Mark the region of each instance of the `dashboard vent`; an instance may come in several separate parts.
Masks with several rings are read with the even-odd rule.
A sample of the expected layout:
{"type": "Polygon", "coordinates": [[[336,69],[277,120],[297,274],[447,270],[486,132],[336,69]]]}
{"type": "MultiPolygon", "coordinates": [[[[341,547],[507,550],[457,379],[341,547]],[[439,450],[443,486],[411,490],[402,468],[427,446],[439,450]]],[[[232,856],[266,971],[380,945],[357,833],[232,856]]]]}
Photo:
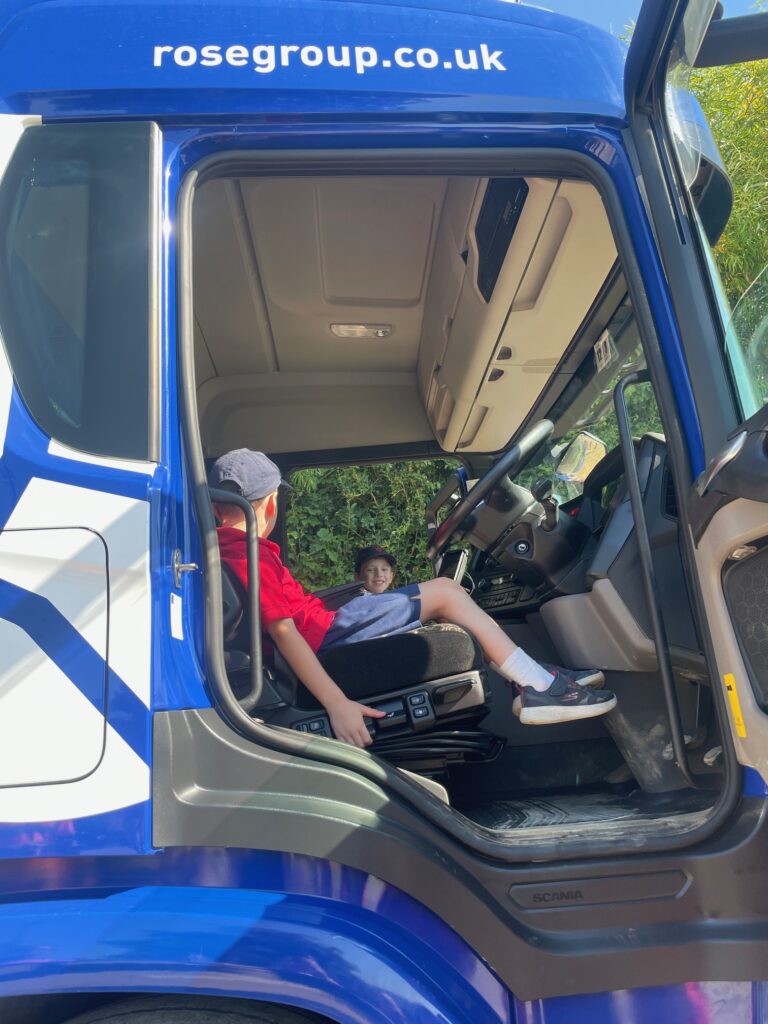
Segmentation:
{"type": "Polygon", "coordinates": [[[662,489],[663,487],[662,506],[664,515],[672,519],[678,519],[678,508],[676,494],[673,481],[672,476],[668,468],[665,468],[662,489]]]}

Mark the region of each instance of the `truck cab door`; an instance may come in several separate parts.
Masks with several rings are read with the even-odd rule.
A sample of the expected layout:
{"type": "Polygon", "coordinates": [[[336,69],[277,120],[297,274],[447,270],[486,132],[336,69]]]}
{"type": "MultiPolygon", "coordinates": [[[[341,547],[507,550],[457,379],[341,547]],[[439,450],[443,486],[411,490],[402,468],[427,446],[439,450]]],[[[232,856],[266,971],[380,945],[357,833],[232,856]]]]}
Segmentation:
{"type": "Polygon", "coordinates": [[[758,171],[765,147],[765,87],[768,81],[768,11],[728,20],[715,0],[644,0],[626,63],[625,94],[630,130],[678,324],[683,360],[674,390],[689,463],[688,489],[682,496],[690,568],[696,577],[712,656],[715,660],[737,758],[743,766],[755,769],[766,783],[768,776],[768,422],[766,375],[768,338],[768,246],[761,237],[765,209],[749,207],[749,194],[764,188],[765,166],[758,171]],[[722,137],[717,149],[695,93],[716,110],[722,137]],[[740,125],[739,146],[731,145],[727,123],[740,125]],[[685,388],[692,403],[685,416],[685,388]]]}
{"type": "Polygon", "coordinates": [[[148,846],[151,626],[149,551],[151,483],[158,463],[157,308],[159,177],[158,132],[152,124],[41,124],[38,117],[0,117],[0,856],[17,856],[20,847],[48,854],[103,849],[112,831],[126,850],[148,846]]]}

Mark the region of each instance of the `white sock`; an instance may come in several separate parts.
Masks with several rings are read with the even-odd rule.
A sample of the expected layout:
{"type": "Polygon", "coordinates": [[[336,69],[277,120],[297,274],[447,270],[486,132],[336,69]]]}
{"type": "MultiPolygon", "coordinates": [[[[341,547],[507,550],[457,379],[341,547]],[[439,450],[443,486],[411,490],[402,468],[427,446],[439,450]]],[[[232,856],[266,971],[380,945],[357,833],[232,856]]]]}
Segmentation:
{"type": "Polygon", "coordinates": [[[537,662],[528,656],[520,647],[506,659],[498,669],[499,673],[506,678],[522,686],[528,686],[540,692],[547,690],[555,678],[537,662]]]}

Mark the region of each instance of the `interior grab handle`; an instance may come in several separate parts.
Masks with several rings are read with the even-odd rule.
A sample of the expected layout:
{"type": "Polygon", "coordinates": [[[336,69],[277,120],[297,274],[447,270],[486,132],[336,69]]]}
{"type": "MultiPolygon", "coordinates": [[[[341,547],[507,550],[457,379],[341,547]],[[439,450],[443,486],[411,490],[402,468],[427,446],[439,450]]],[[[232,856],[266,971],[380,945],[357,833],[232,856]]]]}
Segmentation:
{"type": "Polygon", "coordinates": [[[250,640],[250,680],[249,707],[258,706],[263,687],[263,671],[261,649],[261,633],[259,588],[258,530],[256,516],[251,503],[241,496],[232,492],[210,488],[209,493],[211,501],[237,506],[243,511],[246,522],[246,541],[248,594],[247,613],[249,618],[250,640]]]}
{"type": "Polygon", "coordinates": [[[674,760],[682,776],[691,787],[696,788],[696,784],[691,775],[686,754],[684,734],[664,622],[661,610],[649,537],[638,473],[637,465],[627,409],[625,391],[629,386],[650,381],[648,370],[629,373],[618,382],[614,390],[614,400],[627,488],[629,494],[646,600],[650,614],[654,641],[667,711],[674,760]]]}

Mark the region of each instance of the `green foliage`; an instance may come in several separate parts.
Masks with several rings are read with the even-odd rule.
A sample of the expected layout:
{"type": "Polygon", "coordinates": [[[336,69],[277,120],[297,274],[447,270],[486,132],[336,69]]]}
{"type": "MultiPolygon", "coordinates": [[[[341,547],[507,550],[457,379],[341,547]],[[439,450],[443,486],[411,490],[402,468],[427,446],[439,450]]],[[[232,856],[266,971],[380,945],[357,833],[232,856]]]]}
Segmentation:
{"type": "Polygon", "coordinates": [[[318,589],[350,581],[354,574],[354,559],[358,548],[379,543],[397,557],[395,586],[431,578],[433,569],[425,557],[426,535],[424,523],[425,508],[456,466],[448,458],[373,465],[306,469],[292,474],[287,513],[287,559],[296,577],[307,589],[318,589]]]}
{"type": "Polygon", "coordinates": [[[721,153],[725,167],[733,184],[734,197],[733,210],[725,231],[714,248],[714,254],[729,302],[733,305],[768,262],[768,147],[766,143],[766,126],[768,122],[768,59],[737,65],[703,69],[692,72],[691,88],[701,104],[721,153]]]}

